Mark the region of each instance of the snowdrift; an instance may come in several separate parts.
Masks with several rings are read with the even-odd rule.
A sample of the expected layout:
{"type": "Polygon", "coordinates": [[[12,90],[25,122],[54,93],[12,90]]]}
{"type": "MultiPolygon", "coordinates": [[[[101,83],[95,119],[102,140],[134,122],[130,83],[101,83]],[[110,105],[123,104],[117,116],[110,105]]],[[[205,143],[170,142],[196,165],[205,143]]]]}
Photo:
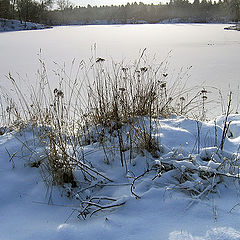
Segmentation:
{"type": "MultiPolygon", "coordinates": [[[[159,148],[153,153],[137,148],[133,149],[131,161],[128,161],[130,150],[126,147],[125,155],[127,166],[122,168],[118,149],[109,149],[114,140],[110,143],[110,137],[106,139],[105,149],[100,142],[99,130],[104,128],[99,126],[93,129],[95,139],[82,146],[76,146],[85,158],[81,160],[81,167],[91,167],[97,172],[90,172],[95,176],[95,180],[89,181],[84,178],[83,169],[76,166],[73,172],[76,186],[70,183],[59,185],[49,181],[49,177],[44,164],[47,149],[40,137],[41,128],[29,125],[18,131],[11,131],[6,128],[1,128],[0,145],[0,180],[1,224],[0,238],[5,240],[36,239],[62,240],[69,239],[138,239],[181,240],[185,239],[202,240],[223,240],[240,239],[239,216],[240,209],[239,198],[239,173],[240,115],[230,115],[227,121],[231,122],[223,149],[219,147],[222,139],[224,116],[210,122],[202,122],[182,117],[174,117],[167,119],[155,119],[152,124],[154,130],[152,135],[159,148]]],[[[127,125],[122,127],[123,131],[124,142],[126,143],[129,129],[127,125]]],[[[114,139],[114,132],[105,127],[105,131],[114,139]]],[[[145,127],[150,125],[149,119],[144,117],[145,127]]]]}

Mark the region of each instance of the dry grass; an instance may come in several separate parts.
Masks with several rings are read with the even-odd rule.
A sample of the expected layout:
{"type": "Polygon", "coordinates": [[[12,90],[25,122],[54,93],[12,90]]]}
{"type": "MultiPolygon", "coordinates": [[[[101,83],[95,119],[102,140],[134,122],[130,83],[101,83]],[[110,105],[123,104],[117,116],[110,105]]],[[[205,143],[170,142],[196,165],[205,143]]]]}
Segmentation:
{"type": "MultiPolygon", "coordinates": [[[[166,60],[158,64],[150,60],[149,64],[143,53],[139,59],[132,63],[110,63],[101,58],[91,59],[89,63],[81,62],[76,66],[73,60],[70,72],[57,64],[54,73],[55,85],[49,80],[45,63],[40,59],[41,67],[38,73],[38,84],[34,87],[30,86],[27,94],[25,94],[13,76],[9,75],[8,79],[13,83],[13,98],[3,90],[0,99],[1,122],[0,135],[7,131],[31,128],[36,141],[36,148],[44,149],[44,152],[40,153],[23,141],[23,149],[27,149],[28,162],[31,167],[40,168],[44,180],[47,184],[50,197],[53,185],[64,186],[67,191],[67,196],[77,196],[81,206],[78,217],[85,218],[103,210],[115,208],[123,205],[126,201],[105,197],[92,197],[84,199],[80,196],[85,190],[104,187],[113,180],[98,171],[92,163],[87,161],[88,155],[95,149],[104,153],[104,163],[111,165],[115,159],[119,160],[118,164],[125,168],[127,179],[132,179],[131,194],[137,198],[141,198],[135,191],[135,183],[141,178],[153,171],[157,174],[151,180],[159,179],[166,172],[170,171],[177,183],[174,187],[171,183],[172,190],[179,190],[188,193],[193,199],[189,206],[197,199],[201,199],[214,191],[223,178],[240,179],[234,173],[239,172],[238,161],[238,156],[225,157],[222,153],[222,149],[228,128],[227,121],[231,106],[231,96],[229,100],[221,146],[216,151],[223,160],[217,171],[213,172],[205,168],[199,169],[197,164],[193,169],[194,157],[190,156],[183,159],[189,161],[190,167],[179,167],[180,160],[173,155],[170,162],[168,158],[159,160],[151,167],[146,160],[144,172],[137,176],[131,171],[136,163],[135,158],[140,154],[157,160],[164,151],[161,142],[160,133],[159,118],[168,118],[174,115],[190,116],[196,118],[198,131],[197,147],[198,155],[200,154],[200,135],[201,131],[200,120],[205,120],[209,92],[204,88],[194,88],[188,89],[185,82],[187,78],[189,69],[181,69],[174,82],[168,71],[166,60]],[[94,144],[89,153],[85,149],[86,145],[94,144]],[[175,161],[179,164],[174,165],[171,161],[175,161]],[[192,188],[187,183],[193,183],[192,188]],[[78,177],[73,176],[77,171],[78,177]]],[[[205,161],[215,160],[211,158],[205,161]]],[[[145,158],[140,158],[143,162],[145,158]]]]}
{"type": "Polygon", "coordinates": [[[17,129],[27,126],[39,127],[38,137],[45,146],[46,159],[34,166],[42,167],[46,181],[56,185],[62,185],[69,182],[74,188],[76,185],[73,170],[77,168],[82,172],[83,179],[89,181],[100,178],[108,181],[112,180],[101,174],[91,166],[84,162],[84,153],[82,149],[84,145],[99,142],[106,156],[106,162],[110,162],[111,154],[119,154],[121,165],[127,169],[128,163],[131,163],[135,152],[149,153],[154,157],[158,157],[160,149],[158,140],[153,137],[154,128],[154,120],[160,117],[167,118],[173,115],[181,115],[188,116],[192,114],[196,114],[201,118],[205,118],[206,90],[187,89],[183,81],[187,76],[188,69],[180,71],[175,82],[171,83],[166,61],[157,64],[146,60],[143,52],[139,59],[132,64],[108,62],[101,58],[93,59],[88,64],[81,62],[76,68],[73,60],[70,74],[63,68],[56,64],[57,68],[55,75],[59,86],[51,87],[44,61],[40,60],[41,66],[39,73],[38,85],[30,88],[27,97],[22,91],[13,76],[9,75],[9,79],[12,83],[14,90],[14,99],[3,93],[0,102],[3,121],[2,125],[17,129]],[[200,108],[200,114],[195,111],[200,108]],[[74,66],[77,70],[73,72],[74,66]]]}

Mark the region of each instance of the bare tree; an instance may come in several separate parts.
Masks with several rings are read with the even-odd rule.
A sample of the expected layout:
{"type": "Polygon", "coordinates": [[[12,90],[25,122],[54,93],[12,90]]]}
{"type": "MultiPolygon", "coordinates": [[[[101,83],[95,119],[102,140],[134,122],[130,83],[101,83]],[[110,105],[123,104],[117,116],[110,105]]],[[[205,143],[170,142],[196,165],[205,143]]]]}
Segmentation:
{"type": "Polygon", "coordinates": [[[72,4],[71,3],[69,0],[57,0],[56,2],[59,10],[63,11],[71,7],[72,4]]]}
{"type": "Polygon", "coordinates": [[[235,22],[238,22],[240,19],[240,0],[231,0],[229,4],[230,4],[230,12],[233,16],[232,17],[235,22]]]}

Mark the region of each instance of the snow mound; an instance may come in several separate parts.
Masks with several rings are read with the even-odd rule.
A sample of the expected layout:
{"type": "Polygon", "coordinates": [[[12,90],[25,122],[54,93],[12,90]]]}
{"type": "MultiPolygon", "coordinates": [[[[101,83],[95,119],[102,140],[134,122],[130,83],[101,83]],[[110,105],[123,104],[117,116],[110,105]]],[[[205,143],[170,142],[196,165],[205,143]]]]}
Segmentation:
{"type": "Polygon", "coordinates": [[[231,26],[223,28],[226,30],[235,30],[240,31],[240,24],[238,24],[231,26]]]}
{"type": "Polygon", "coordinates": [[[43,24],[34,23],[30,22],[26,22],[22,21],[22,22],[18,20],[12,20],[4,19],[0,18],[0,32],[8,31],[12,31],[29,30],[33,30],[49,28],[43,24]]]}
{"type": "Polygon", "coordinates": [[[232,228],[223,227],[221,228],[214,228],[208,231],[204,237],[200,237],[194,236],[191,234],[187,232],[181,231],[175,231],[169,234],[169,240],[240,240],[240,232],[232,228]]]}
{"type": "MultiPolygon", "coordinates": [[[[227,124],[229,124],[228,135],[231,138],[238,138],[240,135],[240,115],[238,114],[231,114],[227,119],[227,124]]],[[[224,127],[224,123],[226,118],[225,116],[221,116],[215,119],[216,123],[216,124],[222,128],[224,127]]],[[[213,124],[213,121],[212,122],[213,124]]]]}
{"type": "MultiPolygon", "coordinates": [[[[105,149],[98,143],[99,135],[95,126],[93,142],[79,147],[84,156],[84,163],[90,166],[94,166],[95,170],[112,180],[112,183],[98,176],[93,180],[84,182],[80,169],[74,169],[74,175],[79,187],[71,187],[69,183],[61,187],[51,184],[47,181],[49,176],[44,170],[44,165],[37,165],[38,161],[45,159],[46,148],[36,137],[38,132],[36,127],[27,127],[19,132],[4,130],[0,136],[0,209],[1,215],[0,222],[1,228],[0,239],[9,240],[28,240],[32,239],[65,240],[91,239],[146,240],[240,240],[240,227],[236,224],[240,221],[239,194],[239,148],[240,140],[226,137],[223,149],[219,149],[222,135],[222,127],[220,119],[217,125],[179,117],[175,117],[171,119],[156,119],[151,125],[154,130],[152,134],[159,146],[157,153],[153,154],[142,149],[133,150],[132,159],[128,161],[129,151],[126,140],[128,126],[123,127],[123,138],[126,150],[124,152],[127,163],[127,170],[121,166],[119,152],[114,149],[106,156],[105,149]]],[[[112,143],[117,144],[113,131],[111,138],[112,143]]],[[[146,129],[148,129],[149,121],[145,119],[146,129]]],[[[106,137],[106,147],[111,146],[106,137]]],[[[237,122],[239,116],[235,116],[237,122]]],[[[76,152],[79,146],[75,146],[76,152]]]]}

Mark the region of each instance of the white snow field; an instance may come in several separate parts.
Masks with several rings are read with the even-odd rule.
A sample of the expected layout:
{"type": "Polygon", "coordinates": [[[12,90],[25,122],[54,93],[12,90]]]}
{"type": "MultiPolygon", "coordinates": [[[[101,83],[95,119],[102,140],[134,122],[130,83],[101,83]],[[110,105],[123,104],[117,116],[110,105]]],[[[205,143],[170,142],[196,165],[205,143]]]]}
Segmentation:
{"type": "Polygon", "coordinates": [[[154,56],[161,62],[169,55],[171,56],[167,60],[169,64],[168,75],[177,75],[182,68],[186,69],[190,67],[188,86],[194,86],[199,85],[215,87],[221,89],[225,94],[230,90],[235,91],[238,89],[240,72],[239,64],[240,40],[240,35],[238,31],[233,31],[223,30],[229,25],[221,24],[142,24],[138,25],[80,26],[65,26],[48,29],[32,31],[5,32],[0,34],[0,82],[6,84],[8,83],[4,76],[11,72],[14,76],[17,73],[24,78],[26,73],[31,84],[36,79],[35,75],[39,67],[38,56],[40,49],[45,60],[49,73],[53,70],[55,66],[53,62],[63,65],[65,63],[67,69],[71,69],[71,63],[74,58],[79,61],[83,60],[85,61],[94,56],[103,58],[111,62],[112,59],[117,62],[124,60],[126,62],[138,58],[142,50],[146,48],[146,52],[150,59],[154,56]],[[96,51],[94,51],[94,45],[96,45],[96,51]]]}
{"type": "Polygon", "coordinates": [[[37,138],[37,129],[29,126],[17,132],[1,128],[0,147],[0,240],[7,240],[76,240],[80,239],[89,240],[111,239],[134,240],[240,240],[240,226],[239,173],[240,115],[231,115],[227,120],[235,123],[229,131],[229,137],[225,141],[223,150],[218,148],[221,140],[224,117],[220,117],[215,121],[206,123],[180,117],[175,117],[154,121],[154,135],[161,146],[159,157],[154,157],[147,153],[136,152],[132,162],[128,164],[128,174],[120,164],[119,153],[107,161],[103,150],[97,142],[87,145],[82,149],[85,153],[85,163],[97,170],[114,182],[109,182],[104,179],[99,182],[92,182],[84,187],[85,182],[79,182],[81,173],[78,169],[74,173],[80,188],[71,188],[71,194],[68,190],[69,184],[64,187],[50,186],[42,179],[47,179],[42,167],[37,167],[32,163],[44,157],[44,147],[37,138]],[[98,204],[105,206],[113,203],[106,198],[118,200],[114,204],[119,206],[96,212],[93,216],[81,214],[85,219],[81,218],[80,212],[87,209],[91,212],[98,209],[98,204]],[[97,197],[103,199],[88,209],[80,203],[93,201],[92,197],[97,197]],[[143,177],[137,178],[131,192],[131,187],[134,179],[144,173],[143,177]],[[200,135],[197,127],[200,126],[200,135]]]}
{"type": "MultiPolygon", "coordinates": [[[[153,57],[159,63],[165,60],[169,76],[169,80],[173,81],[178,78],[178,74],[186,71],[185,77],[181,80],[186,82],[187,87],[203,86],[211,93],[215,100],[221,102],[227,99],[227,95],[229,91],[233,91],[233,106],[235,106],[234,112],[238,112],[239,84],[240,69],[239,67],[240,35],[238,31],[234,31],[224,30],[225,24],[142,24],[138,25],[115,25],[93,26],[63,26],[50,29],[8,32],[0,32],[0,86],[10,89],[11,85],[6,76],[10,72],[18,81],[22,86],[22,79],[27,80],[31,86],[35,84],[37,72],[39,69],[39,53],[40,51],[48,71],[48,77],[53,87],[58,85],[55,75],[56,63],[65,68],[68,73],[71,71],[71,64],[74,58],[76,63],[83,61],[87,62],[92,58],[101,57],[106,59],[106,64],[111,65],[112,61],[118,62],[122,61],[127,64],[139,57],[145,47],[148,58],[148,63],[153,57]],[[219,90],[224,98],[220,96],[219,90]]],[[[208,115],[217,115],[222,114],[221,103],[211,108],[208,115]]],[[[27,91],[23,87],[22,92],[27,91]]]]}

